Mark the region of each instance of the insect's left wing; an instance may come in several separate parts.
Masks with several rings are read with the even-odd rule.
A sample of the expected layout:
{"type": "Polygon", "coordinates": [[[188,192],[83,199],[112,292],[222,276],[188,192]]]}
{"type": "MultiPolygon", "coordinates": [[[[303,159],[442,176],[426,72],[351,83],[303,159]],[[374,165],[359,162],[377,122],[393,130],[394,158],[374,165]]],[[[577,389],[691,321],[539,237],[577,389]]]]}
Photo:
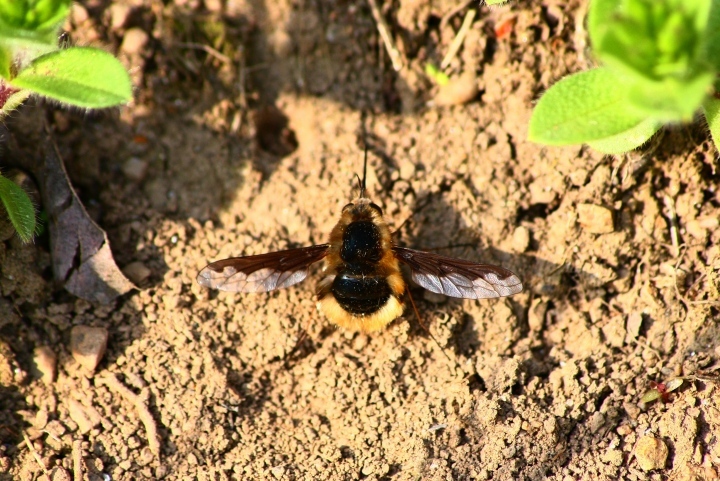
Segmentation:
{"type": "Polygon", "coordinates": [[[484,264],[396,246],[393,250],[399,260],[410,267],[412,274],[412,279],[418,284],[429,291],[452,297],[472,299],[479,299],[503,297],[521,292],[523,288],[520,280],[513,272],[498,266],[484,264]]]}
{"type": "Polygon", "coordinates": [[[324,244],[307,247],[249,256],[230,258],[217,261],[208,265],[200,271],[197,277],[197,281],[201,286],[231,292],[265,292],[291,286],[306,279],[310,265],[322,259],[326,256],[329,245],[324,244]]]}

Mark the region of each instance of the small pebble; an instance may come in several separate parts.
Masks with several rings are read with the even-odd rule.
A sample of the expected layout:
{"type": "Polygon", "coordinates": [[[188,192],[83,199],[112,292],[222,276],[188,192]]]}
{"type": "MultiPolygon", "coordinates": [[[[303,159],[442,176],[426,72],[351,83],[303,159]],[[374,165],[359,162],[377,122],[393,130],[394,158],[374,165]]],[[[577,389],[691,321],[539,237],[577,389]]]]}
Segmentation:
{"type": "Polygon", "coordinates": [[[662,469],[666,466],[667,459],[669,452],[668,448],[664,441],[651,435],[647,435],[639,439],[635,447],[634,453],[639,465],[642,470],[647,471],[662,469]]]}
{"type": "Polygon", "coordinates": [[[148,34],[143,30],[139,28],[131,28],[126,31],[120,49],[124,54],[131,55],[140,54],[145,47],[149,39],[148,34]]]}
{"type": "Polygon", "coordinates": [[[439,107],[446,106],[463,104],[475,99],[478,93],[478,84],[477,75],[474,69],[465,72],[458,77],[452,79],[445,85],[441,86],[433,101],[434,105],[439,107]]]}
{"type": "Polygon", "coordinates": [[[630,343],[637,339],[642,325],[643,319],[641,312],[634,311],[629,314],[626,323],[626,335],[625,342],[630,343]]]}
{"type": "Polygon", "coordinates": [[[613,212],[609,209],[598,205],[581,203],[577,205],[578,223],[588,232],[596,234],[602,234],[614,232],[613,212]]]}
{"type": "Polygon", "coordinates": [[[544,323],[548,307],[548,304],[540,298],[533,299],[533,301],[528,312],[528,326],[532,332],[538,332],[542,330],[544,323]]]}
{"type": "Polygon", "coordinates": [[[145,177],[147,173],[149,164],[147,161],[138,157],[131,157],[123,164],[122,169],[123,173],[127,179],[136,182],[141,182],[145,177]]]}
{"type": "Polygon", "coordinates": [[[82,5],[78,4],[73,4],[71,15],[73,24],[76,26],[80,26],[86,22],[89,18],[88,11],[82,5]]]}
{"type": "Polygon", "coordinates": [[[53,420],[48,422],[44,430],[52,437],[59,438],[63,436],[67,431],[65,425],[61,422],[57,420],[53,420]]]}
{"type": "Polygon", "coordinates": [[[514,252],[521,253],[525,252],[528,248],[530,244],[530,232],[528,228],[524,226],[519,226],[513,231],[512,242],[512,247],[514,252]]]}
{"type": "Polygon", "coordinates": [[[47,425],[49,416],[47,410],[42,409],[37,412],[34,422],[33,423],[34,427],[39,430],[43,430],[47,425]]]}
{"type": "Polygon", "coordinates": [[[72,327],[71,334],[71,342],[70,349],[75,360],[84,368],[93,372],[100,362],[107,348],[108,334],[107,329],[100,327],[93,327],[80,325],[72,327]]]}
{"type": "Polygon", "coordinates": [[[124,27],[130,14],[131,10],[130,6],[126,4],[113,3],[109,8],[111,18],[110,23],[112,30],[118,30],[124,27]]]}
{"type": "Polygon", "coordinates": [[[55,380],[56,376],[57,356],[51,348],[47,346],[40,346],[34,349],[34,361],[38,370],[42,375],[42,381],[47,385],[51,385],[55,380]]]}
{"type": "Polygon", "coordinates": [[[568,176],[570,181],[573,186],[579,187],[583,186],[587,180],[589,174],[587,170],[583,168],[581,168],[571,172],[568,176]]]}
{"type": "Polygon", "coordinates": [[[588,420],[590,429],[592,433],[597,433],[605,424],[605,416],[601,412],[597,411],[592,414],[588,420]]]}
{"type": "Polygon", "coordinates": [[[285,472],[285,468],[282,466],[278,466],[270,469],[271,473],[276,479],[281,479],[285,472]]]}
{"type": "Polygon", "coordinates": [[[628,435],[633,432],[632,428],[630,426],[626,425],[620,425],[616,430],[616,431],[619,435],[624,437],[628,435]]]}
{"type": "Polygon", "coordinates": [[[720,224],[720,220],[716,217],[702,217],[704,218],[693,219],[687,222],[685,227],[688,233],[694,237],[694,238],[704,240],[708,232],[711,232],[716,230],[720,224]]]}
{"type": "Polygon", "coordinates": [[[74,399],[70,399],[68,409],[70,418],[78,425],[78,428],[82,434],[86,434],[91,431],[96,424],[92,421],[90,417],[86,412],[85,407],[80,403],[74,399]]]}
{"type": "Polygon", "coordinates": [[[151,270],[145,266],[142,262],[132,262],[123,268],[122,271],[129,280],[135,284],[139,284],[148,278],[151,274],[151,270]]]}
{"type": "Polygon", "coordinates": [[[612,465],[618,467],[623,464],[624,458],[622,450],[616,449],[611,449],[602,455],[602,459],[604,462],[612,465]]]}
{"type": "Polygon", "coordinates": [[[69,472],[64,468],[60,466],[56,466],[50,471],[49,475],[50,481],[71,481],[72,478],[69,472]]]}

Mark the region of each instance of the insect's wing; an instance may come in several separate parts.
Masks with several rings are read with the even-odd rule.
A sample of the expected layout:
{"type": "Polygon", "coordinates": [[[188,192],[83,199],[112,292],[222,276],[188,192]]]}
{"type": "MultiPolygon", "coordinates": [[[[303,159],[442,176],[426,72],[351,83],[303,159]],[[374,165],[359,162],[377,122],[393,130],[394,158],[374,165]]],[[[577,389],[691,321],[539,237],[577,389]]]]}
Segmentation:
{"type": "Polygon", "coordinates": [[[475,299],[495,298],[512,295],[522,291],[522,284],[519,278],[512,272],[499,266],[475,263],[470,261],[449,257],[427,252],[400,247],[393,247],[394,252],[399,260],[410,267],[412,274],[412,279],[418,284],[429,291],[452,297],[475,299]]]}
{"type": "Polygon", "coordinates": [[[201,270],[197,277],[197,281],[201,286],[231,292],[265,292],[291,286],[307,278],[309,266],[325,257],[329,246],[325,244],[256,255],[224,259],[211,263],[201,270]]]}

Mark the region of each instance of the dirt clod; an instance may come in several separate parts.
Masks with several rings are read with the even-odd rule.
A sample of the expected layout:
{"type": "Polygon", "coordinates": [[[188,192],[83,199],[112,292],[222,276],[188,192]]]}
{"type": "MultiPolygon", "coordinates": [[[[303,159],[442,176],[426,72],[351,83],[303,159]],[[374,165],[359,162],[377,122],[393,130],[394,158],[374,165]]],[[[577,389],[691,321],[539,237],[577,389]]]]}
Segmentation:
{"type": "Polygon", "coordinates": [[[138,261],[129,264],[122,269],[123,274],[132,282],[139,285],[148,278],[151,274],[151,270],[146,267],[144,263],[138,261]]]}
{"type": "Polygon", "coordinates": [[[129,55],[141,54],[149,39],[148,34],[143,30],[139,28],[130,28],[125,33],[122,44],[120,48],[122,52],[129,55]]]}
{"type": "Polygon", "coordinates": [[[441,86],[433,101],[434,106],[440,107],[463,104],[472,100],[478,95],[478,82],[475,70],[469,70],[456,78],[452,78],[447,84],[441,86]]]}
{"type": "Polygon", "coordinates": [[[594,234],[606,234],[614,231],[613,212],[609,209],[602,206],[591,204],[582,203],[577,205],[578,223],[587,231],[594,234]]]}
{"type": "Polygon", "coordinates": [[[131,157],[123,164],[122,168],[123,174],[130,180],[134,182],[141,182],[145,177],[148,171],[149,163],[145,160],[138,157],[131,157]]]}
{"type": "Polygon", "coordinates": [[[74,358],[82,367],[91,372],[97,367],[106,351],[109,334],[107,329],[103,327],[95,327],[81,325],[72,327],[71,334],[70,349],[74,358]]]}
{"type": "Polygon", "coordinates": [[[669,452],[668,448],[664,441],[652,435],[647,435],[642,437],[638,440],[634,450],[634,454],[641,469],[648,471],[660,469],[664,468],[666,464],[669,452]]]}
{"type": "Polygon", "coordinates": [[[42,376],[42,380],[47,386],[53,383],[55,379],[57,370],[57,357],[54,351],[48,346],[40,346],[35,348],[34,353],[34,360],[36,367],[42,376]]]}

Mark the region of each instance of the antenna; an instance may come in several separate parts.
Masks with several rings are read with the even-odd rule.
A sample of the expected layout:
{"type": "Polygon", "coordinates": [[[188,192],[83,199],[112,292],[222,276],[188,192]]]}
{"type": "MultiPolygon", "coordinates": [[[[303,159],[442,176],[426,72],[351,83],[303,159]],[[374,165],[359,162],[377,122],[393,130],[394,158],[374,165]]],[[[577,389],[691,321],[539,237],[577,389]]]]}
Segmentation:
{"type": "Polygon", "coordinates": [[[363,175],[362,180],[360,184],[360,197],[365,197],[366,187],[367,164],[367,157],[368,151],[367,140],[364,143],[364,156],[363,175]]]}

